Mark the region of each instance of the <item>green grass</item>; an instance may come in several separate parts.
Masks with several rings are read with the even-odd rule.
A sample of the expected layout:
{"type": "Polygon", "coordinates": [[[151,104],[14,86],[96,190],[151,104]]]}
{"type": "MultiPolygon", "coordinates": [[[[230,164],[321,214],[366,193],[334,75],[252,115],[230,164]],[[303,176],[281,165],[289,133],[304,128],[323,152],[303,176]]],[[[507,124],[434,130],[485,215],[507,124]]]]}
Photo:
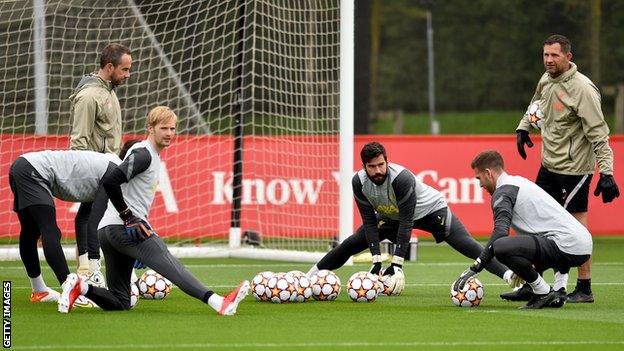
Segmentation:
{"type": "MultiPolygon", "coordinates": [[[[524,111],[478,111],[474,112],[449,112],[439,113],[435,116],[440,124],[440,134],[513,134],[524,111]]],[[[415,114],[407,113],[403,115],[403,125],[402,134],[430,134],[429,117],[428,113],[423,113],[415,114]]],[[[391,115],[384,118],[380,118],[373,122],[371,130],[371,134],[394,134],[394,129],[395,121],[391,115]]],[[[614,132],[614,114],[604,116],[612,133],[614,132]]]]}
{"type": "MultiPolygon", "coordinates": [[[[176,289],[163,301],[140,300],[134,310],[122,312],[104,312],[98,309],[76,309],[66,316],[58,313],[54,304],[32,304],[27,301],[30,289],[21,262],[0,262],[2,280],[12,280],[12,340],[14,349],[103,349],[142,349],[307,350],[358,350],[362,349],[441,350],[459,349],[480,350],[588,350],[620,350],[624,348],[624,307],[622,290],[624,283],[624,238],[595,238],[593,285],[596,302],[592,304],[568,304],[561,309],[523,311],[516,309],[521,303],[502,301],[497,295],[509,289],[500,280],[486,272],[479,274],[487,294],[478,309],[454,308],[449,299],[449,284],[471,263],[446,245],[434,245],[428,241],[419,246],[418,261],[407,263],[405,269],[408,284],[404,294],[398,297],[383,297],[370,304],[350,302],[344,290],[344,284],[353,272],[369,269],[368,263],[341,268],[336,271],[343,281],[343,291],[337,301],[279,305],[255,302],[251,296],[239,306],[237,316],[220,318],[207,306],[176,289]]],[[[240,279],[250,279],[259,271],[308,270],[308,264],[232,259],[184,259],[190,270],[220,293],[228,292],[240,279]]],[[[52,283],[53,276],[46,264],[43,275],[52,283]]],[[[576,273],[572,271],[569,289],[574,284],[576,273]]],[[[552,282],[552,274],[547,272],[546,279],[552,282]]]]}

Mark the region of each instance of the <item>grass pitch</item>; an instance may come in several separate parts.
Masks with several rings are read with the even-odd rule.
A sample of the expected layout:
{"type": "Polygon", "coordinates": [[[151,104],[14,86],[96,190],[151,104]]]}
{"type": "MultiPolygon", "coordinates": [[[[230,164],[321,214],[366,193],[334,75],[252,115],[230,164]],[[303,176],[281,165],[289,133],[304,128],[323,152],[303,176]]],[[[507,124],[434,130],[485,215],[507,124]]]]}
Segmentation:
{"type": "MultiPolygon", "coordinates": [[[[508,289],[501,280],[486,272],[479,275],[486,291],[481,306],[471,309],[452,306],[449,295],[450,283],[472,262],[446,246],[425,242],[419,246],[418,261],[407,263],[405,269],[407,288],[400,297],[381,297],[373,303],[352,303],[345,292],[346,281],[352,273],[368,269],[370,265],[360,264],[336,270],[343,283],[343,289],[337,301],[282,305],[256,302],[251,295],[239,306],[237,316],[220,317],[207,306],[176,289],[163,301],[141,300],[133,310],[121,312],[105,312],[98,309],[74,309],[68,316],[57,313],[55,304],[31,304],[28,299],[30,287],[21,262],[0,262],[2,280],[12,280],[12,350],[105,350],[170,349],[277,350],[358,350],[362,349],[441,350],[461,349],[480,350],[624,350],[624,238],[596,238],[594,252],[593,285],[596,302],[592,304],[567,304],[561,309],[547,309],[532,311],[517,310],[521,303],[503,301],[497,296],[508,289]]],[[[219,293],[230,291],[240,279],[250,279],[258,272],[268,270],[277,271],[308,270],[309,264],[233,259],[185,259],[185,263],[193,273],[219,293]]],[[[51,286],[54,275],[44,263],[44,277],[51,286]]],[[[577,275],[573,269],[568,288],[572,289],[577,275]]],[[[545,275],[552,282],[552,271],[545,275]]]]}

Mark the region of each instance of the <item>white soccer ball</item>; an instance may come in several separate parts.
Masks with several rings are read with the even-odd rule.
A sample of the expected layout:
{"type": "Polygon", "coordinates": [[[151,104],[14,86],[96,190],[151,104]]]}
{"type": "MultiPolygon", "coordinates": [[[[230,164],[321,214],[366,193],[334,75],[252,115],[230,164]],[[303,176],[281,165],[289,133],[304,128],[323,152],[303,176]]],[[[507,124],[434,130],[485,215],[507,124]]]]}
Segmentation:
{"type": "Polygon", "coordinates": [[[453,289],[455,282],[451,285],[451,299],[454,305],[461,307],[475,307],[479,305],[484,295],[484,290],[482,284],[477,278],[473,277],[474,278],[469,279],[463,288],[458,291],[453,289]]]}
{"type": "Polygon", "coordinates": [[[541,100],[537,100],[530,104],[526,112],[526,114],[531,125],[533,127],[537,129],[541,129],[543,115],[542,110],[540,106],[542,101],[541,100]]]}
{"type": "Polygon", "coordinates": [[[275,273],[270,271],[266,271],[258,273],[253,279],[251,283],[252,293],[255,299],[260,302],[265,301],[269,301],[271,297],[271,292],[268,287],[268,280],[275,276],[275,273]]]}
{"type": "Polygon", "coordinates": [[[138,286],[141,297],[148,299],[163,299],[168,296],[170,292],[172,287],[172,283],[167,279],[158,273],[153,270],[146,270],[140,278],[138,282],[138,286]]]}
{"type": "Polygon", "coordinates": [[[331,271],[327,270],[321,270],[311,277],[311,284],[313,296],[315,300],[324,301],[331,301],[336,299],[340,293],[341,289],[341,283],[339,278],[336,274],[331,271]]]}
{"type": "Polygon", "coordinates": [[[396,283],[392,275],[384,275],[386,276],[381,276],[378,278],[379,294],[389,296],[391,296],[394,289],[396,283]]]}
{"type": "Polygon", "coordinates": [[[135,306],[138,302],[140,296],[139,289],[137,282],[131,282],[130,285],[130,308],[134,308],[135,306]]]}
{"type": "Polygon", "coordinates": [[[355,302],[373,302],[377,298],[379,291],[379,282],[377,276],[365,271],[354,273],[349,279],[348,284],[348,294],[351,300],[355,302]]]}
{"type": "Polygon", "coordinates": [[[279,272],[269,279],[267,285],[268,289],[270,292],[270,300],[274,303],[282,303],[295,302],[297,295],[297,288],[296,290],[295,280],[293,276],[283,272],[279,272]]]}
{"type": "Polygon", "coordinates": [[[295,278],[295,282],[297,291],[297,295],[294,302],[304,302],[312,298],[312,288],[310,278],[304,273],[300,271],[291,271],[287,273],[295,278]]]}

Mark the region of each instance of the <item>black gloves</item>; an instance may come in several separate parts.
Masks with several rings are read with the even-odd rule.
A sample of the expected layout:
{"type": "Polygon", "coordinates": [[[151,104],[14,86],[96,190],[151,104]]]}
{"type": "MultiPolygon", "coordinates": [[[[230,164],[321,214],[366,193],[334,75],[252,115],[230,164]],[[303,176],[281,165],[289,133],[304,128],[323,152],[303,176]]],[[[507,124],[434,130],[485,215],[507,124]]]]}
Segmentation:
{"type": "Polygon", "coordinates": [[[527,156],[524,148],[524,144],[526,144],[530,149],[534,145],[530,138],[528,131],[522,130],[520,130],[520,129],[516,131],[517,135],[517,149],[520,156],[525,160],[527,156]]]}
{"type": "Polygon", "coordinates": [[[137,242],[141,242],[148,238],[153,234],[155,234],[152,229],[146,221],[142,219],[137,217],[128,209],[127,209],[119,213],[120,217],[124,222],[125,230],[126,234],[130,237],[132,241],[137,242]]]}
{"type": "Polygon", "coordinates": [[[612,201],[620,195],[618,187],[612,175],[600,174],[600,177],[594,192],[594,196],[599,196],[602,192],[602,199],[603,203],[608,203],[612,201]]]}
{"type": "Polygon", "coordinates": [[[402,265],[398,264],[392,263],[389,267],[384,270],[382,275],[394,275],[397,270],[400,269],[402,270],[402,265]]]}
{"type": "Polygon", "coordinates": [[[381,262],[374,262],[369,271],[369,273],[373,274],[374,275],[380,275],[382,267],[382,266],[381,262]]]}
{"type": "Polygon", "coordinates": [[[459,291],[464,288],[464,287],[469,280],[477,275],[477,274],[476,270],[475,272],[472,267],[469,268],[463,272],[461,274],[455,282],[453,286],[453,290],[455,291],[459,291]]]}

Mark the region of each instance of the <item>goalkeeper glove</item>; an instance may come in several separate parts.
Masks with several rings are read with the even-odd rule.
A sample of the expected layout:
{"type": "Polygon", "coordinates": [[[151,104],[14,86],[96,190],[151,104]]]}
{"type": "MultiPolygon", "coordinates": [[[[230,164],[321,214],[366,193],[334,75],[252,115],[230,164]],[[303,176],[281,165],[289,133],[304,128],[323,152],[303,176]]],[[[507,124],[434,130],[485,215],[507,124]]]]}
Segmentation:
{"type": "Polygon", "coordinates": [[[530,138],[528,131],[522,130],[520,130],[520,129],[516,131],[517,135],[517,149],[520,156],[524,159],[528,158],[527,157],[524,147],[524,143],[525,144],[530,148],[534,145],[530,138]]]}
{"type": "Polygon", "coordinates": [[[139,243],[143,241],[151,236],[155,234],[149,224],[144,220],[137,217],[132,213],[130,209],[127,209],[119,213],[121,219],[124,221],[125,230],[126,234],[130,237],[132,241],[139,243]]]}
{"type": "Polygon", "coordinates": [[[380,279],[384,282],[388,282],[388,279],[391,279],[390,285],[391,289],[391,295],[400,295],[405,287],[405,277],[402,269],[402,265],[404,260],[402,257],[393,256],[392,262],[390,266],[386,269],[383,272],[380,279]]]}
{"type": "Polygon", "coordinates": [[[380,275],[382,267],[381,258],[381,256],[379,255],[373,255],[372,258],[373,265],[371,267],[369,271],[369,273],[373,274],[374,275],[380,275]]]}
{"type": "Polygon", "coordinates": [[[620,195],[618,187],[612,175],[602,174],[601,172],[599,180],[597,184],[594,192],[594,196],[599,196],[602,192],[602,199],[603,203],[608,203],[612,201],[620,195]]]}
{"type": "Polygon", "coordinates": [[[477,272],[476,272],[470,267],[461,274],[455,282],[453,286],[453,290],[455,291],[459,291],[464,288],[464,287],[469,280],[477,275],[477,272]]]}
{"type": "Polygon", "coordinates": [[[469,280],[474,277],[482,270],[484,265],[481,258],[477,258],[472,266],[465,270],[454,283],[453,288],[455,291],[459,291],[464,288],[464,287],[469,280]]]}

